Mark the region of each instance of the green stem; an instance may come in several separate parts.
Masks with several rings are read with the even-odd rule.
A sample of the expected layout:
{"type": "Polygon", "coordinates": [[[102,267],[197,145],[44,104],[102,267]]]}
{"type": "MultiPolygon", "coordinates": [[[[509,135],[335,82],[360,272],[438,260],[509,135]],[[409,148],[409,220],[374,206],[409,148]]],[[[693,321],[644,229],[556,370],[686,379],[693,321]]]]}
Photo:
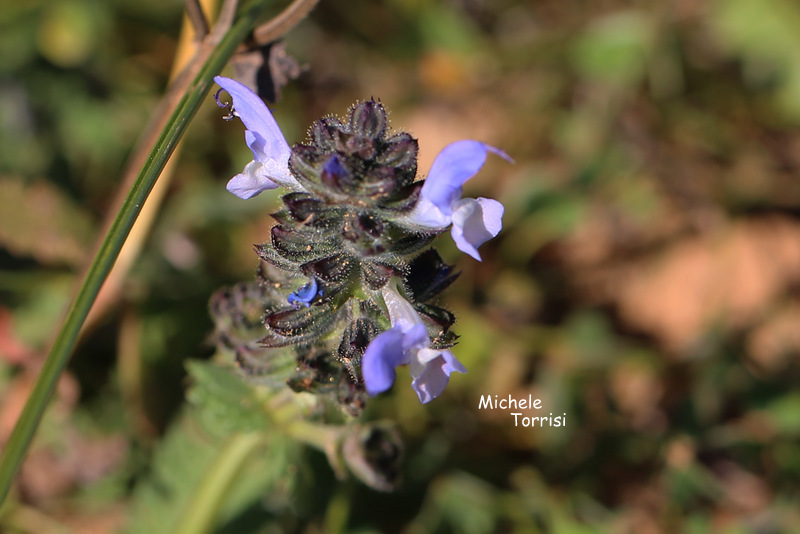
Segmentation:
{"type": "Polygon", "coordinates": [[[80,330],[102,285],[113,266],[126,239],[147,197],[174,149],[213,83],[212,77],[222,70],[239,45],[253,29],[268,0],[255,0],[243,10],[235,23],[225,35],[204,64],[173,112],[166,126],[157,140],[89,269],[42,369],[33,390],[0,458],[0,504],[4,501],[42,417],[58,379],[71,354],[80,330]]]}
{"type": "Polygon", "coordinates": [[[264,443],[263,437],[259,434],[236,434],[230,437],[204,476],[185,508],[176,528],[171,531],[177,534],[200,534],[208,532],[212,529],[219,509],[250,455],[264,443]]]}

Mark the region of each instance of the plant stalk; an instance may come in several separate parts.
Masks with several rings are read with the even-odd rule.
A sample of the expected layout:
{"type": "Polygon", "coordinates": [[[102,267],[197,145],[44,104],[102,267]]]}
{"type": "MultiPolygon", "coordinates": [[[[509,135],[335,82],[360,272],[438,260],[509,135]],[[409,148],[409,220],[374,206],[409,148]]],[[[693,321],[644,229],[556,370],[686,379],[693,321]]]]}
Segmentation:
{"type": "Polygon", "coordinates": [[[264,444],[264,439],[259,433],[246,434],[240,433],[231,436],[220,451],[213,463],[207,471],[183,512],[176,527],[172,532],[176,534],[203,534],[209,532],[213,527],[219,509],[224,501],[224,497],[228,495],[234,482],[244,467],[251,454],[264,444]]]}
{"type": "Polygon", "coordinates": [[[241,10],[240,16],[214,49],[189,86],[156,142],[98,251],[69,310],[22,413],[0,457],[0,503],[4,502],[44,413],[58,379],[69,359],[81,328],[102,285],[111,270],[128,235],[143,205],[171,154],[213,83],[212,77],[220,72],[234,53],[237,47],[251,32],[269,0],[255,0],[241,10]]]}

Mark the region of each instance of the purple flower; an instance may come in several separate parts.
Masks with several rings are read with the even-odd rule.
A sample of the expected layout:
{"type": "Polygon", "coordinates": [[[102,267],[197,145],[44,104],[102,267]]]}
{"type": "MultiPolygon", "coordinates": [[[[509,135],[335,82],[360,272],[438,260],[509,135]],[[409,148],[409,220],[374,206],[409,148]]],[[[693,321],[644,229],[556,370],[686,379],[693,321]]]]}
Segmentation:
{"type": "Polygon", "coordinates": [[[225,77],[217,76],[214,81],[230,95],[233,100],[231,114],[239,117],[246,126],[245,139],[254,156],[254,160],[247,164],[242,173],[236,175],[227,184],[228,191],[243,199],[249,199],[267,190],[282,186],[295,190],[303,189],[290,172],[288,164],[291,150],[281,131],[266,105],[255,93],[241,83],[225,77]]]}
{"type": "Polygon", "coordinates": [[[479,261],[482,260],[476,248],[498,234],[502,227],[503,204],[495,200],[484,198],[461,198],[463,184],[478,172],[485,162],[488,151],[494,153],[511,162],[511,158],[499,149],[474,140],[462,140],[448,145],[437,156],[421,190],[419,203],[408,217],[409,221],[423,227],[436,228],[444,228],[452,224],[451,234],[458,248],[479,261]]]}
{"type": "Polygon", "coordinates": [[[392,328],[376,336],[368,346],[362,360],[362,373],[368,394],[375,395],[391,389],[396,377],[395,368],[401,365],[409,365],[412,378],[412,386],[423,404],[429,402],[441,394],[449,381],[449,377],[452,372],[466,373],[466,369],[449,350],[439,350],[430,348],[430,340],[422,320],[409,302],[387,286],[382,293],[389,312],[392,328]]]}
{"type": "Polygon", "coordinates": [[[308,308],[313,300],[322,293],[318,288],[318,283],[316,278],[312,278],[310,282],[306,284],[299,289],[289,295],[287,301],[297,309],[298,308],[297,304],[303,305],[304,307],[308,308]]]}

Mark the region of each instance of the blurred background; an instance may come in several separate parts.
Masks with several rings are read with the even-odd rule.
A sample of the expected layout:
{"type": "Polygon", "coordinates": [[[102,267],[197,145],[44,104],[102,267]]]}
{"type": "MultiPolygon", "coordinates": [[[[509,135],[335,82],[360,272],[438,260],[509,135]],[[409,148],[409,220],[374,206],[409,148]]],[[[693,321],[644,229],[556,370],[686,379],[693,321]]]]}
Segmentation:
{"type": "MultiPolygon", "coordinates": [[[[308,124],[325,114],[343,114],[355,100],[378,97],[391,112],[392,125],[419,138],[422,177],[442,146],[467,137],[505,149],[516,164],[493,158],[465,188],[465,196],[497,198],[506,205],[504,232],[481,248],[481,264],[458,252],[447,235],[436,243],[443,257],[463,272],[439,302],[458,316],[456,356],[468,367],[435,402],[421,407],[403,375],[393,391],[372,401],[365,418],[395,420],[407,446],[400,490],[381,494],[353,480],[338,481],[321,453],[308,449],[292,457],[292,478],[273,477],[269,491],[258,491],[258,481],[242,479],[243,504],[229,506],[217,533],[306,532],[776,533],[800,531],[800,261],[800,5],[789,0],[648,1],[487,0],[324,0],[286,39],[286,49],[305,69],[272,108],[290,143],[303,140],[308,124]],[[542,398],[543,413],[566,414],[565,428],[516,428],[509,412],[477,410],[481,395],[542,398]]],[[[163,532],[176,510],[152,478],[158,472],[176,488],[191,486],[191,470],[208,458],[208,440],[186,419],[187,362],[212,356],[207,300],[221,286],[252,279],[258,262],[251,245],[266,240],[279,195],[268,193],[245,203],[224,191],[224,183],[250,160],[239,121],[224,122],[210,95],[190,127],[161,204],[118,291],[82,338],[21,473],[16,497],[0,518],[2,532],[58,533],[163,532]]],[[[148,0],[36,0],[0,5],[0,442],[6,441],[120,187],[123,166],[166,86],[180,35],[183,2],[148,0]]]]}

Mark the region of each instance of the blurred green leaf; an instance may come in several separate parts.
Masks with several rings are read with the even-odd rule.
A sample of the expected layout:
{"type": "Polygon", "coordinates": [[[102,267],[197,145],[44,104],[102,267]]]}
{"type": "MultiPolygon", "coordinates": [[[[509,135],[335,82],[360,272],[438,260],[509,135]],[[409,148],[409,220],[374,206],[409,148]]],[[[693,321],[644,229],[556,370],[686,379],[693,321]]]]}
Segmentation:
{"type": "Polygon", "coordinates": [[[187,394],[188,401],[198,407],[198,416],[208,431],[223,436],[236,431],[265,431],[270,425],[270,420],[256,388],[238,375],[236,370],[219,366],[211,362],[189,361],[186,365],[193,382],[187,394]]]}
{"type": "Polygon", "coordinates": [[[654,26],[643,12],[631,11],[620,11],[593,21],[588,29],[577,37],[572,50],[572,60],[577,71],[588,79],[626,87],[636,82],[642,77],[647,60],[652,48],[654,33],[654,26]]]}
{"type": "Polygon", "coordinates": [[[264,451],[248,459],[245,470],[235,481],[233,489],[226,497],[219,514],[218,525],[239,525],[231,532],[258,532],[272,515],[284,513],[283,506],[291,498],[292,480],[288,475],[295,458],[303,449],[292,440],[271,429],[269,421],[251,386],[230,370],[209,362],[187,362],[193,384],[187,396],[193,407],[180,416],[158,448],[154,460],[152,473],[138,486],[135,495],[128,533],[169,534],[205,474],[217,457],[228,436],[236,432],[254,430],[264,435],[264,451]]]}
{"type": "Polygon", "coordinates": [[[422,36],[430,48],[442,48],[453,52],[468,53],[475,53],[481,44],[477,30],[471,22],[458,11],[451,7],[434,2],[426,5],[421,14],[419,21],[422,36]]]}
{"type": "Polygon", "coordinates": [[[777,398],[765,407],[765,414],[770,421],[777,429],[782,434],[792,436],[800,435],[800,417],[797,416],[800,414],[800,393],[794,392],[777,398]]]}
{"type": "MultiPolygon", "coordinates": [[[[72,276],[46,276],[42,274],[38,276],[32,282],[34,288],[27,291],[25,300],[15,308],[13,318],[14,332],[24,343],[33,347],[43,347],[51,339],[53,331],[63,317],[63,311],[69,299],[73,281],[72,276]]],[[[3,280],[5,273],[0,273],[0,286],[4,285],[3,280]]],[[[11,280],[18,278],[11,276],[11,280]]]]}
{"type": "Polygon", "coordinates": [[[725,47],[733,53],[742,57],[745,61],[746,73],[751,83],[770,86],[777,80],[775,94],[779,108],[789,114],[789,118],[796,122],[800,117],[800,60],[796,53],[800,47],[800,34],[796,31],[800,24],[800,6],[790,0],[716,0],[713,4],[714,9],[710,18],[712,27],[725,47]]]}
{"type": "Polygon", "coordinates": [[[86,0],[56,0],[45,5],[44,12],[40,20],[37,37],[39,49],[44,57],[60,67],[73,67],[85,61],[101,41],[107,37],[104,26],[108,19],[108,14],[105,9],[105,3],[86,0]]]}
{"type": "Polygon", "coordinates": [[[606,318],[598,313],[589,311],[585,311],[570,318],[563,328],[562,334],[572,350],[571,353],[574,357],[577,368],[582,369],[592,369],[602,368],[614,363],[621,353],[606,318]]]}

